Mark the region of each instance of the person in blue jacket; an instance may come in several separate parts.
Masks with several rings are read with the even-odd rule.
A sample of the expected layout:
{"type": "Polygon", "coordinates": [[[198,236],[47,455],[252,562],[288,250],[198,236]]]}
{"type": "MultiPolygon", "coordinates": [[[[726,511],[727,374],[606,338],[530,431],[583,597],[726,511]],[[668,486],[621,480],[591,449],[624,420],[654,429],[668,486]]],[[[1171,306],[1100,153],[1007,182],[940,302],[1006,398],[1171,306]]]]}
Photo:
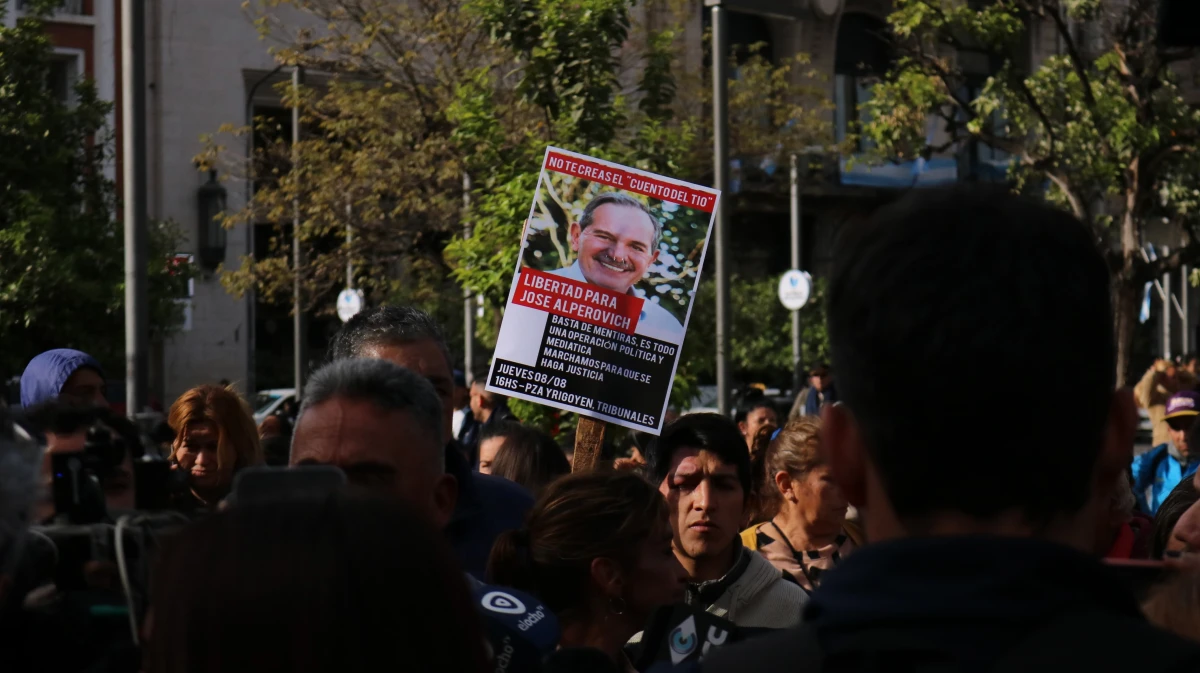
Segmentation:
{"type": "Polygon", "coordinates": [[[1200,452],[1191,452],[1188,440],[1189,431],[1200,413],[1200,393],[1192,391],[1180,391],[1169,397],[1163,422],[1169,426],[1169,440],[1134,458],[1131,468],[1134,494],[1140,510],[1152,517],[1170,493],[1183,479],[1192,477],[1200,463],[1200,452]]]}

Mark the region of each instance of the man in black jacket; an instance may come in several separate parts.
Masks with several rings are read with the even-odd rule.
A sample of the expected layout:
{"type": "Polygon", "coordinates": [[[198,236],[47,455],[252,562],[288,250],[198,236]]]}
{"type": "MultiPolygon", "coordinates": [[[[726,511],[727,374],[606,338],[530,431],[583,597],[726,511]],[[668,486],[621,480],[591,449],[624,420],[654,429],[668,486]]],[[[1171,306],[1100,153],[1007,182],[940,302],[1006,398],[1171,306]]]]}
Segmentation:
{"type": "Polygon", "coordinates": [[[1000,192],[960,188],[915,193],[842,231],[834,253],[828,316],[834,370],[841,403],[823,408],[822,446],[836,482],[863,516],[869,543],[827,574],[807,607],[803,626],[712,653],[704,671],[754,671],[955,673],[973,671],[1200,671],[1200,648],[1151,627],[1118,576],[1090,554],[1097,518],[1106,515],[1109,487],[1130,461],[1136,418],[1129,390],[1114,390],[1115,354],[1109,273],[1090,230],[1066,213],[1000,192]],[[1037,392],[1029,390],[1029,372],[1061,372],[1061,376],[1040,377],[1037,392]]]}
{"type": "MultiPolygon", "coordinates": [[[[442,404],[444,437],[452,438],[452,424],[454,381],[451,360],[441,328],[427,313],[411,307],[385,306],[365,310],[356,315],[341,328],[330,344],[330,360],[353,358],[374,358],[387,360],[424,376],[432,385],[442,404]]],[[[529,493],[513,482],[472,472],[466,456],[455,440],[451,439],[445,449],[446,473],[454,478],[457,485],[457,499],[453,514],[445,530],[464,569],[482,579],[493,541],[501,532],[520,527],[533,499],[529,493]]]]}

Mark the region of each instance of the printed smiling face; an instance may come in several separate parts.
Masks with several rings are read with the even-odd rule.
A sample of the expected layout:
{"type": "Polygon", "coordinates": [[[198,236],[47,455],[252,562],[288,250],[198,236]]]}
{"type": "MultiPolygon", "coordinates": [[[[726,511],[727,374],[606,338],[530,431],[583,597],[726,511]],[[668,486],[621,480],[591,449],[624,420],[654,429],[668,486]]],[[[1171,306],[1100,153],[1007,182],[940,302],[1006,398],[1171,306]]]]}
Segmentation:
{"type": "Polygon", "coordinates": [[[572,223],[570,229],[571,247],[577,254],[581,271],[588,282],[621,293],[627,293],[632,286],[644,277],[650,265],[656,261],[659,253],[654,247],[655,226],[649,215],[639,208],[625,205],[608,203],[597,207],[592,214],[592,221],[585,228],[579,223],[572,223]]]}

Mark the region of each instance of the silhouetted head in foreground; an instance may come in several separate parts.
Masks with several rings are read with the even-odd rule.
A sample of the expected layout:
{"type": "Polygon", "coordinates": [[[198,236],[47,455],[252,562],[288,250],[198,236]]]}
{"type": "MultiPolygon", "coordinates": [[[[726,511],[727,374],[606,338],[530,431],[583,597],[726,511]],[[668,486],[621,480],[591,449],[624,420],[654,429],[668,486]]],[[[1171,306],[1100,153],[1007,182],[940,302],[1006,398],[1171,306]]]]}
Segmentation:
{"type": "Polygon", "coordinates": [[[829,465],[850,502],[865,511],[869,538],[874,541],[903,536],[981,533],[1041,537],[1089,550],[1094,518],[1107,510],[1108,492],[1117,474],[1129,464],[1135,418],[1128,391],[1115,391],[1115,355],[1109,274],[1092,232],[1071,215],[1041,203],[976,187],[915,191],[866,220],[847,225],[835,246],[828,312],[834,376],[842,404],[824,409],[823,439],[829,465]]]}

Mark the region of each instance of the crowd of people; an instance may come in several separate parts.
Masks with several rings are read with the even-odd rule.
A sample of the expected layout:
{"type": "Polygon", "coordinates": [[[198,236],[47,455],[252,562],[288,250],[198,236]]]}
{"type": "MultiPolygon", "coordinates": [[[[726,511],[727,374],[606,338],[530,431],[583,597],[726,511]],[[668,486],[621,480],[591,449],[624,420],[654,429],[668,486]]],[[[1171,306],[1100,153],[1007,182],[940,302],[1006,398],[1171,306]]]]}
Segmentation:
{"type": "Polygon", "coordinates": [[[916,192],[840,233],[827,294],[832,363],[819,365],[788,411],[765,400],[746,402],[734,417],[701,412],[672,419],[657,437],[638,432],[600,469],[571,471],[571,443],[520,421],[502,398],[456,369],[440,325],[419,309],[397,306],[369,308],[344,323],[298,403],[257,423],[234,385],[200,385],[174,400],[162,426],[148,432],[106,409],[101,363],[80,350],[52,349],[33,358],[21,379],[21,407],[6,416],[0,442],[0,660],[4,670],[121,670],[178,673],[405,670],[458,672],[562,670],[847,671],[1200,671],[1200,450],[1195,359],[1157,362],[1133,390],[1116,388],[1109,273],[1086,228],[1068,214],[1008,194],[964,187],[916,192]],[[175,527],[144,549],[146,586],[131,582],[121,529],[148,501],[152,465],[161,465],[175,527]],[[80,587],[64,585],[65,528],[83,522],[108,530],[119,562],[116,582],[92,553],[80,587]],[[78,591],[113,589],[128,599],[115,630],[92,605],[88,620],[53,619],[78,591]],[[68,464],[87,472],[102,493],[98,513],[62,487],[68,464]],[[1154,424],[1153,447],[1135,457],[1136,404],[1146,408],[1154,424]],[[1063,371],[1030,396],[1023,371],[1063,371]],[[56,571],[40,576],[30,569],[48,540],[56,571]],[[292,486],[264,498],[263,474],[292,486]],[[521,657],[555,623],[551,645],[521,657]],[[692,621],[656,628],[671,609],[692,621]],[[519,616],[508,631],[493,617],[519,616]]]}

